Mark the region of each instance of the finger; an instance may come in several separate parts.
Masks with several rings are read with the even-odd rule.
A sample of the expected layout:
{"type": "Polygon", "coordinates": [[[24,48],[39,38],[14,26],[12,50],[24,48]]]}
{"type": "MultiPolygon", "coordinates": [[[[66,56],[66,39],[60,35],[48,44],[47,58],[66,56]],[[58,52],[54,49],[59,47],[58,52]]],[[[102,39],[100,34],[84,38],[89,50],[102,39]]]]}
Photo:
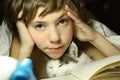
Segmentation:
{"type": "Polygon", "coordinates": [[[25,24],[23,20],[19,21],[18,20],[16,24],[17,26],[18,32],[20,37],[23,38],[23,34],[26,35],[28,31],[25,24]]]}
{"type": "Polygon", "coordinates": [[[67,6],[69,5],[65,5],[65,9],[66,11],[70,11],[69,7],[67,6]]]}
{"type": "Polygon", "coordinates": [[[18,20],[16,23],[18,29],[22,29],[23,27],[27,27],[26,26],[23,20],[18,20]]]}
{"type": "Polygon", "coordinates": [[[76,26],[82,29],[86,28],[85,27],[85,24],[79,19],[72,14],[73,13],[67,12],[67,14],[74,22],[76,26]]]}
{"type": "Polygon", "coordinates": [[[80,20],[75,12],[70,9],[68,5],[66,5],[65,8],[66,12],[67,10],[67,15],[73,20],[76,22],[80,22],[80,20]]]}
{"type": "Polygon", "coordinates": [[[18,15],[18,19],[21,19],[23,14],[23,10],[21,10],[18,15]]]}
{"type": "Polygon", "coordinates": [[[74,32],[74,36],[81,41],[84,41],[85,39],[85,34],[81,28],[76,28],[74,32]]]}
{"type": "Polygon", "coordinates": [[[76,17],[70,12],[67,12],[67,14],[74,22],[79,23],[80,23],[80,20],[76,17]]]}

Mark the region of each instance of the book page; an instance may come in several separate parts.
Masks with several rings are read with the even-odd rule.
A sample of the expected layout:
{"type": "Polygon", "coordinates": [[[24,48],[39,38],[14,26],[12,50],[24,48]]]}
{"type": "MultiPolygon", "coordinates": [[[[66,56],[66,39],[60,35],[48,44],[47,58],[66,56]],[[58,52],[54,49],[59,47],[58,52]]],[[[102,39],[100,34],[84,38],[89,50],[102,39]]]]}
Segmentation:
{"type": "Polygon", "coordinates": [[[94,76],[93,76],[91,80],[120,80],[120,66],[116,66],[111,68],[106,69],[94,76]]]}
{"type": "Polygon", "coordinates": [[[95,61],[81,66],[80,67],[78,63],[78,66],[74,69],[73,70],[71,73],[73,75],[77,77],[82,80],[89,80],[91,76],[92,76],[99,70],[109,64],[114,63],[118,61],[120,64],[119,60],[120,62],[120,55],[116,55],[118,56],[113,56],[105,58],[101,60],[95,61]]]}
{"type": "Polygon", "coordinates": [[[108,73],[109,71],[110,75],[112,73],[120,73],[120,65],[120,61],[118,61],[107,65],[104,67],[103,67],[96,72],[92,77],[97,76],[95,75],[100,75],[102,73],[103,74],[104,73],[108,73]],[[117,69],[118,66],[119,68],[117,69]],[[112,70],[113,68],[114,70],[112,70]],[[116,68],[117,70],[115,70],[116,68]],[[112,71],[112,72],[111,73],[111,71],[112,71]]]}
{"type": "Polygon", "coordinates": [[[66,76],[54,77],[53,78],[41,79],[39,80],[81,80],[76,77],[72,75],[68,75],[66,76]]]}

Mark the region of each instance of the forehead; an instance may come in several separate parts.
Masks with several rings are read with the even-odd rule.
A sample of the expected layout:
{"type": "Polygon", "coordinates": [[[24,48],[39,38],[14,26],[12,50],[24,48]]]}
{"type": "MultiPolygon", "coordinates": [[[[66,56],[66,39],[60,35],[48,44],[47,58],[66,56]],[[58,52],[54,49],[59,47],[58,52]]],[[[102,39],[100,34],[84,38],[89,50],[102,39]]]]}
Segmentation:
{"type": "Polygon", "coordinates": [[[46,8],[42,7],[39,7],[36,14],[34,19],[32,20],[34,21],[38,19],[44,20],[45,19],[51,19],[56,18],[62,15],[67,15],[65,10],[63,9],[58,10],[60,11],[53,11],[49,13],[48,13],[44,16],[41,15],[41,14],[44,10],[46,8]]]}

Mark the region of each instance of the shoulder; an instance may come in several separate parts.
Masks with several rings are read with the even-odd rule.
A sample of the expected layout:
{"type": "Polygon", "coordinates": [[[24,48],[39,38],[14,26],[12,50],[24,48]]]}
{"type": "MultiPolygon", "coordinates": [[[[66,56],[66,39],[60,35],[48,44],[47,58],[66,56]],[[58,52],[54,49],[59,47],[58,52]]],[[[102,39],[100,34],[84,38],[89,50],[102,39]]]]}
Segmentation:
{"type": "Polygon", "coordinates": [[[8,29],[7,24],[3,21],[1,25],[0,26],[0,37],[4,35],[4,37],[7,36],[7,38],[11,39],[12,35],[12,32],[8,29]]]}
{"type": "Polygon", "coordinates": [[[0,45],[3,45],[1,46],[0,46],[0,50],[2,50],[0,53],[0,55],[9,55],[9,52],[12,40],[12,32],[8,29],[7,25],[3,22],[2,23],[0,26],[0,45]]]}
{"type": "Polygon", "coordinates": [[[120,40],[120,35],[119,35],[110,29],[108,28],[110,27],[108,27],[102,23],[96,20],[92,19],[91,19],[88,21],[88,25],[93,28],[93,29],[101,34],[108,40],[113,44],[120,49],[120,43],[118,43],[120,40]]]}

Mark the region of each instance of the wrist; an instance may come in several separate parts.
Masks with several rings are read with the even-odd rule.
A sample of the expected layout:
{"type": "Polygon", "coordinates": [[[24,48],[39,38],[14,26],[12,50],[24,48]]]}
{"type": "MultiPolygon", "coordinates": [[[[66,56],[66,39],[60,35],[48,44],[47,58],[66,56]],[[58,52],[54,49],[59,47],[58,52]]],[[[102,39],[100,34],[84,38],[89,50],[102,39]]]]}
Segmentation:
{"type": "Polygon", "coordinates": [[[21,60],[27,57],[31,57],[30,56],[34,47],[33,46],[31,47],[27,46],[23,45],[25,46],[22,45],[20,48],[19,55],[17,57],[18,60],[21,60]]]}
{"type": "Polygon", "coordinates": [[[28,43],[30,44],[27,43],[23,43],[25,44],[21,44],[21,48],[24,49],[33,49],[34,45],[34,43],[28,43]]]}
{"type": "Polygon", "coordinates": [[[94,45],[99,43],[103,37],[102,35],[97,32],[96,32],[93,39],[89,41],[90,43],[94,45]]]}

